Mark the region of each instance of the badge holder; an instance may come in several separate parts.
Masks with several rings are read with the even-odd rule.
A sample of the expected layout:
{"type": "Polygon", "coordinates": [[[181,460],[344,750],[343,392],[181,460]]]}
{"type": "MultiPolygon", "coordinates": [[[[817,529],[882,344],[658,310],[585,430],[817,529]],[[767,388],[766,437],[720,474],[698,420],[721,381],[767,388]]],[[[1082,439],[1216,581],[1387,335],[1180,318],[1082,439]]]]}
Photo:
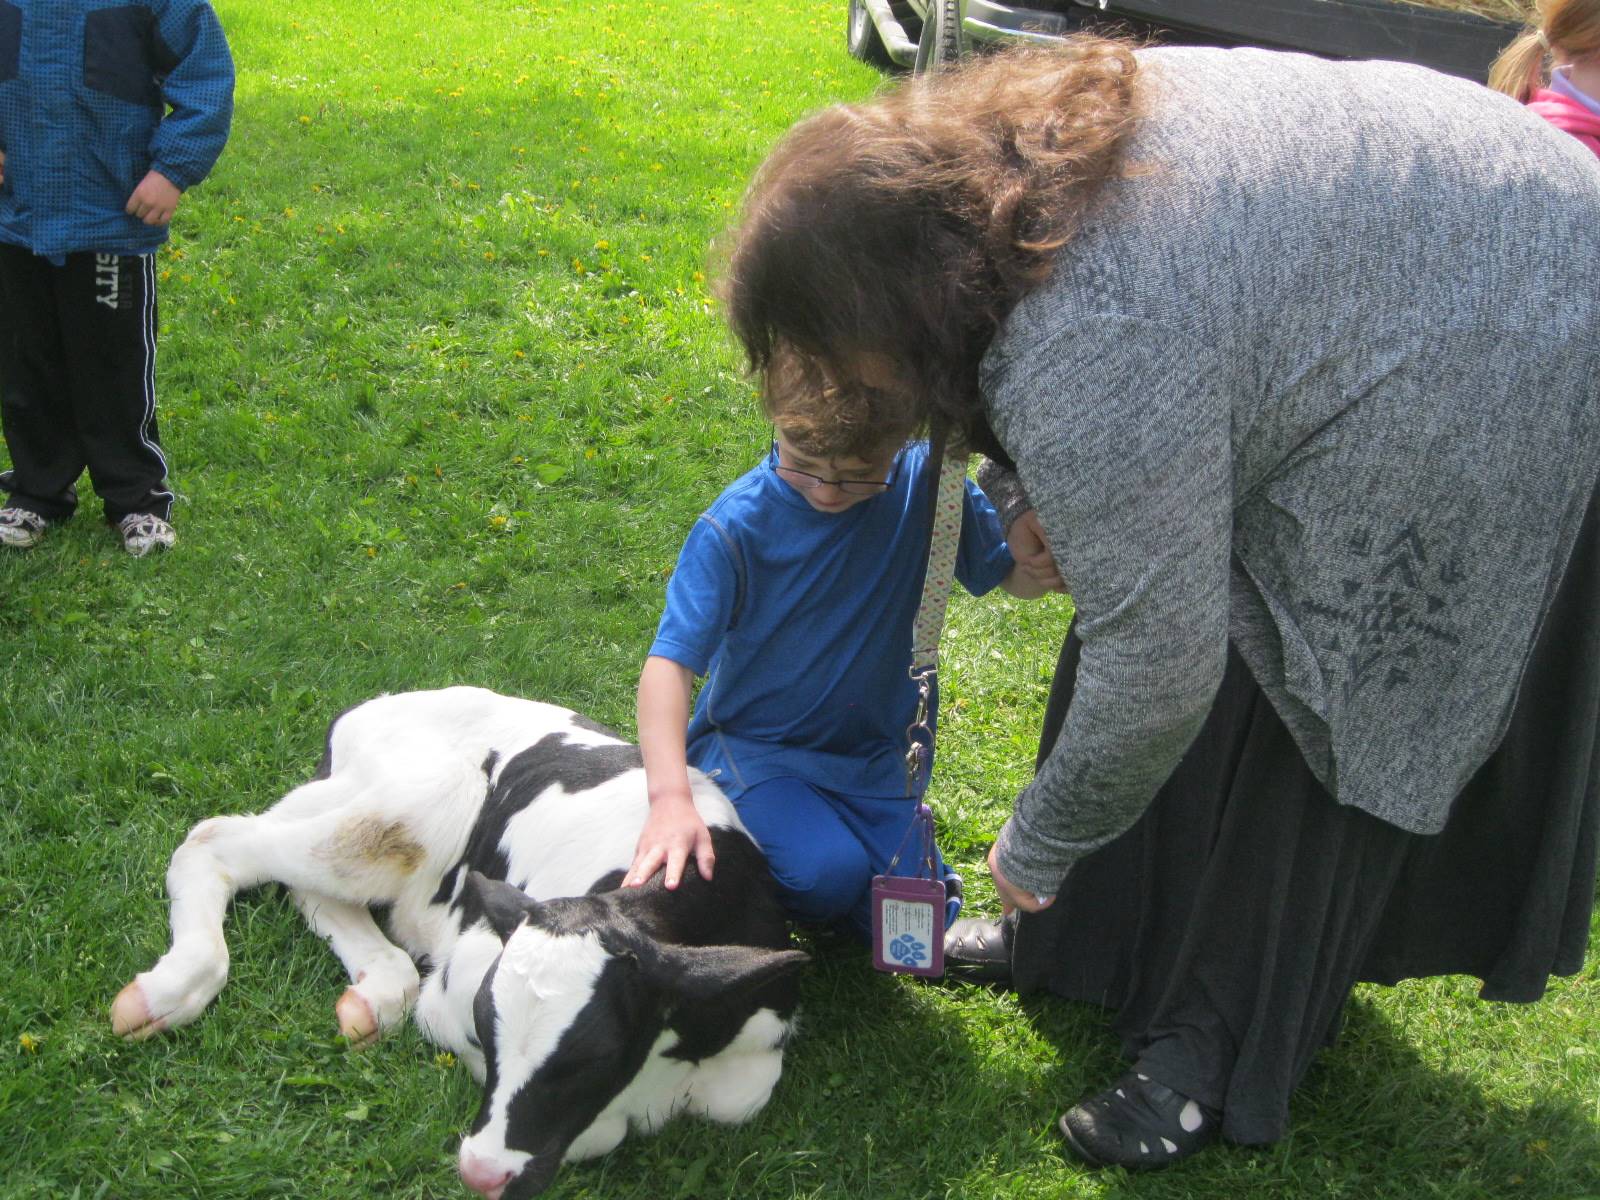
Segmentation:
{"type": "Polygon", "coordinates": [[[943,881],[937,877],[932,814],[927,804],[919,804],[902,844],[883,875],[875,876],[871,883],[872,937],[873,966],[880,971],[938,977],[943,974],[946,893],[943,881]],[[893,873],[908,845],[914,847],[918,874],[907,876],[893,873]]]}

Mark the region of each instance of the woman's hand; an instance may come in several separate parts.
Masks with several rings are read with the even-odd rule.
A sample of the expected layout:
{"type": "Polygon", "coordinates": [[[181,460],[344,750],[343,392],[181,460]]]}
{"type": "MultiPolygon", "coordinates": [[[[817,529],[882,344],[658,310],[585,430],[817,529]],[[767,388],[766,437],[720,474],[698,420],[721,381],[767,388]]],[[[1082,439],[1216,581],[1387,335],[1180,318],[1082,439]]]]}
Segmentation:
{"type": "Polygon", "coordinates": [[[649,814],[636,847],[635,855],[623,882],[624,887],[640,887],[659,870],[665,869],[664,886],[674,890],[680,882],[686,863],[693,856],[699,875],[706,880],[711,880],[715,857],[710,832],[693,803],[692,796],[663,797],[651,803],[649,814]]]}
{"type": "Polygon", "coordinates": [[[1007,531],[1007,544],[1020,570],[1046,591],[1066,592],[1066,586],[1058,570],[1036,510],[1030,508],[1016,518],[1007,531]]]}
{"type": "Polygon", "coordinates": [[[1054,896],[1043,897],[1018,888],[1007,880],[998,864],[996,847],[992,847],[988,857],[988,867],[996,889],[1001,897],[1004,915],[1008,915],[1015,909],[1033,913],[1039,912],[1051,906],[1055,900],[1054,896]]]}

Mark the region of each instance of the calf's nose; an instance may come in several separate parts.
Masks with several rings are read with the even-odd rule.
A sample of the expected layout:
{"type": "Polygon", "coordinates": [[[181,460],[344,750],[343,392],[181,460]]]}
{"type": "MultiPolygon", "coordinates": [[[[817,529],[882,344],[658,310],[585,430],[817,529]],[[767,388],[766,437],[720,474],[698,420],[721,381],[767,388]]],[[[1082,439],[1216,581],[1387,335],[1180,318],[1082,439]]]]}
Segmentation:
{"type": "Polygon", "coordinates": [[[491,1200],[498,1200],[512,1176],[511,1171],[464,1149],[459,1160],[459,1171],[465,1186],[491,1200]]]}

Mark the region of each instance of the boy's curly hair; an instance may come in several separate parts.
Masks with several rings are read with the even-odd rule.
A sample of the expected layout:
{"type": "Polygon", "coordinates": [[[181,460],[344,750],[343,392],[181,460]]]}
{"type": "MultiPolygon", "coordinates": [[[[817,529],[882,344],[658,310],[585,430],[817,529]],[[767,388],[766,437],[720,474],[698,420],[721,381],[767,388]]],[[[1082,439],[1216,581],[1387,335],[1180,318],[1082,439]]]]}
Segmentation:
{"type": "Polygon", "coordinates": [[[767,416],[793,446],[805,453],[823,459],[857,458],[868,462],[896,448],[911,436],[905,425],[905,400],[897,395],[859,384],[842,385],[831,382],[816,360],[795,353],[785,344],[778,345],[764,374],[763,407],[767,416]]]}
{"type": "Polygon", "coordinates": [[[1129,43],[1083,36],[1058,47],[1022,47],[924,76],[866,103],[832,107],[798,124],[769,156],[750,187],[722,272],[720,291],[733,329],[762,383],[768,414],[820,447],[876,445],[939,424],[957,441],[985,450],[988,436],[976,382],[979,363],[999,325],[1020,298],[1047,278],[1055,252],[1070,240],[1105,182],[1121,174],[1124,147],[1136,121],[1136,61],[1129,43]],[[859,385],[862,355],[888,356],[905,387],[891,394],[859,385]]]}

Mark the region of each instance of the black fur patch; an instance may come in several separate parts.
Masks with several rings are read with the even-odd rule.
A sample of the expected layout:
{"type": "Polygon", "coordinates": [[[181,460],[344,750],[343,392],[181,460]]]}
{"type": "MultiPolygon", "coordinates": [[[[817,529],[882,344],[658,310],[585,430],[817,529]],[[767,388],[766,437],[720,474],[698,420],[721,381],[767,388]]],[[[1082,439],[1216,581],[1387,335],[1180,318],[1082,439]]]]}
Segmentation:
{"type": "Polygon", "coordinates": [[[636,746],[619,742],[600,745],[572,744],[564,733],[551,733],[507,761],[484,802],[465,849],[464,862],[493,879],[506,879],[510,863],[500,847],[508,822],[550,788],[559,784],[567,794],[591,790],[627,772],[642,767],[642,758],[636,746]]]}
{"type": "Polygon", "coordinates": [[[465,863],[458,863],[445,873],[441,879],[439,887],[430,899],[430,904],[446,904],[450,902],[455,891],[458,876],[465,867],[465,863]]]}
{"type": "Polygon", "coordinates": [[[333,771],[333,759],[332,742],[335,729],[341,720],[348,714],[362,705],[357,704],[346,707],[331,720],[326,730],[323,754],[312,777],[313,781],[327,780],[333,771]]]}
{"type": "Polygon", "coordinates": [[[575,727],[590,732],[615,739],[620,742],[624,740],[618,732],[582,714],[572,713],[571,724],[575,727]]]}

